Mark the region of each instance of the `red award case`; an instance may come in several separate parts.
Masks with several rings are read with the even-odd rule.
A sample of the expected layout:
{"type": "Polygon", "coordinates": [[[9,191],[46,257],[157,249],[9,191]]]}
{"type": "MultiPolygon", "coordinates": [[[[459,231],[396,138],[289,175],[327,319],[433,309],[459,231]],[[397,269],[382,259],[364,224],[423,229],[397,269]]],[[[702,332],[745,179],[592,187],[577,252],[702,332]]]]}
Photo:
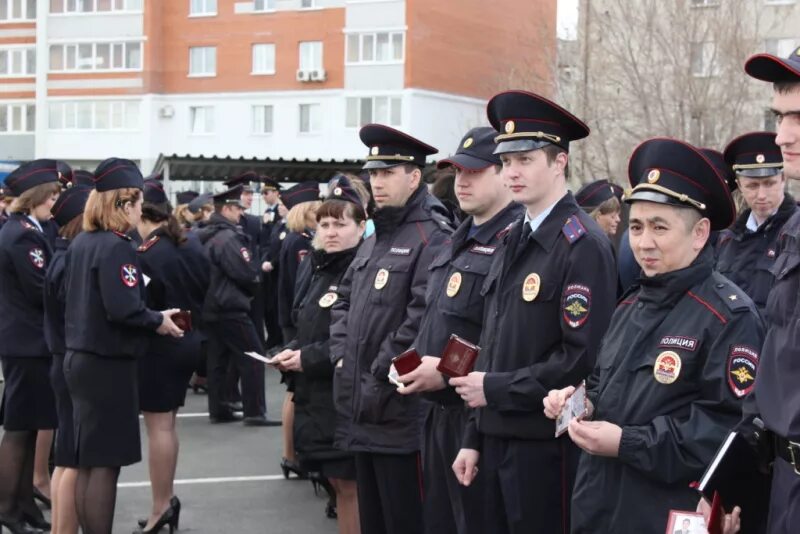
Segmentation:
{"type": "Polygon", "coordinates": [[[178,328],[185,332],[188,332],[192,330],[192,320],[191,311],[184,311],[182,310],[172,315],[172,320],[178,328]]]}
{"type": "Polygon", "coordinates": [[[480,351],[480,347],[469,342],[452,333],[442,355],[436,370],[449,377],[462,377],[467,375],[473,370],[475,363],[480,351]]]}
{"type": "Polygon", "coordinates": [[[411,372],[417,368],[422,363],[419,355],[414,348],[411,348],[392,359],[392,362],[399,376],[402,376],[411,372]]]}

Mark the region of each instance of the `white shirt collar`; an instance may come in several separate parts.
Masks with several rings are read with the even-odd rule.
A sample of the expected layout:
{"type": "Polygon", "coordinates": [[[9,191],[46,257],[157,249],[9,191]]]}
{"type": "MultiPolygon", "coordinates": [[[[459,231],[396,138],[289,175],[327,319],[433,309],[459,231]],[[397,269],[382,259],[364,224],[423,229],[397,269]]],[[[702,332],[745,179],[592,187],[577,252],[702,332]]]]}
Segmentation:
{"type": "Polygon", "coordinates": [[[26,215],[26,216],[34,225],[39,231],[43,233],[43,229],[40,222],[34,217],[30,215],[26,215]]]}
{"type": "MultiPolygon", "coordinates": [[[[753,212],[751,209],[748,219],[746,223],[746,229],[751,232],[756,232],[760,226],[756,220],[753,212]]],[[[770,213],[770,217],[776,213],[777,213],[777,210],[771,214],[770,213]]]]}
{"type": "Polygon", "coordinates": [[[561,197],[557,200],[538,215],[534,218],[531,218],[526,208],[524,222],[530,225],[532,233],[536,231],[551,212],[555,206],[561,199],[561,197]]]}

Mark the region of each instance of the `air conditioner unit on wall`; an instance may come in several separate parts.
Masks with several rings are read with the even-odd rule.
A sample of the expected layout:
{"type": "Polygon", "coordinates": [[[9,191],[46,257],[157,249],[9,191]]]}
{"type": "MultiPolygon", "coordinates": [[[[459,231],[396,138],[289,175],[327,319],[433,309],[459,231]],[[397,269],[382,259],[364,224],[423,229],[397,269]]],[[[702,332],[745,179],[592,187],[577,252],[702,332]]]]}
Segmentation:
{"type": "Polygon", "coordinates": [[[158,113],[160,118],[172,118],[174,115],[175,111],[172,105],[165,105],[160,108],[158,113]]]}
{"type": "Polygon", "coordinates": [[[316,70],[310,71],[310,77],[311,81],[321,81],[319,82],[325,81],[326,77],[326,71],[323,69],[320,69],[316,70]]]}
{"type": "Polygon", "coordinates": [[[302,70],[297,70],[296,75],[296,80],[302,82],[306,82],[310,80],[311,71],[304,70],[300,69],[302,70]]]}

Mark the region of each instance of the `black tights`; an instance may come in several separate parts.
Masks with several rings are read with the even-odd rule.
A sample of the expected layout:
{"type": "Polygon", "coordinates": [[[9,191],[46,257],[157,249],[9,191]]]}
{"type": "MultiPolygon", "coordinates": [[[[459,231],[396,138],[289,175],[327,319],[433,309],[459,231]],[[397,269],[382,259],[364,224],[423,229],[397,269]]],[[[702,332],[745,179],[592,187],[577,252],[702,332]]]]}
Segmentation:
{"type": "Polygon", "coordinates": [[[79,468],[76,484],[76,505],[79,522],[84,534],[111,534],[115,508],[117,481],[120,471],[120,467],[92,467],[92,468],[79,468]]]}
{"type": "Polygon", "coordinates": [[[0,515],[12,519],[21,519],[23,511],[30,512],[34,510],[38,511],[33,500],[33,471],[37,431],[6,431],[0,443],[0,515]]]}

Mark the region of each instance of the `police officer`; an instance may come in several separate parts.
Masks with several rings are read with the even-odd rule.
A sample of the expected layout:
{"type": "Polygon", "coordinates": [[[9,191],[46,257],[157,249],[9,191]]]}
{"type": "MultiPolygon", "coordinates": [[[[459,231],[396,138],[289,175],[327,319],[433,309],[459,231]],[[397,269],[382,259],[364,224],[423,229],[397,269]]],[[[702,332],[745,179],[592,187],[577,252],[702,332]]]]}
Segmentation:
{"type": "Polygon", "coordinates": [[[744,290],[755,302],[760,312],[764,312],[769,291],[774,281],[771,271],[777,257],[778,237],[784,224],[797,210],[796,200],[786,191],[786,181],[782,172],[783,162],[779,148],[775,143],[776,134],[771,132],[752,132],[739,137],[730,142],[724,151],[725,161],[736,173],[735,181],[729,184],[732,190],[738,188],[747,206],[732,227],[721,232],[717,242],[717,269],[744,290]]]}
{"type": "MultiPolygon", "coordinates": [[[[629,222],[631,247],[643,272],[640,283],[624,295],[602,344],[596,367],[586,383],[591,421],[571,422],[568,435],[583,450],[572,503],[572,532],[663,532],[670,509],[693,509],[698,497],[688,484],[698,480],[731,427],[740,420],[742,399],[754,388],[764,330],[755,306],[746,294],[729,280],[713,270],[714,256],[708,241],[711,231],[728,227],[736,213],[724,178],[698,149],[679,141],[659,137],[642,143],[631,156],[628,175],[633,189],[625,198],[631,205],[629,222]]],[[[545,402],[545,414],[554,419],[572,388],[551,392],[545,402]]]]}
{"type": "MultiPolygon", "coordinates": [[[[797,296],[800,290],[800,216],[797,212],[785,223],[779,238],[779,249],[772,270],[775,280],[767,302],[766,312],[769,329],[762,350],[763,357],[755,392],[756,402],[762,420],[775,435],[775,451],[777,457],[774,464],[768,530],[771,534],[795,532],[800,521],[800,503],[797,498],[800,487],[800,391],[797,386],[800,376],[797,364],[800,359],[800,346],[797,342],[800,309],[797,305],[797,296]]],[[[800,46],[785,59],[766,54],[758,54],[750,58],[745,65],[746,72],[752,77],[773,83],[773,99],[770,107],[777,120],[777,135],[775,141],[782,151],[783,173],[788,180],[800,180],[800,46]]]]}
{"type": "Polygon", "coordinates": [[[145,286],[136,252],[126,232],[137,223],[141,215],[143,178],[135,164],[128,160],[112,158],[100,163],[95,171],[96,189],[90,193],[84,213],[83,232],[72,241],[65,258],[66,316],[65,330],[67,351],[64,372],[74,408],[75,451],[78,468],[76,499],[79,522],[85,532],[110,533],[112,528],[119,467],[138,462],[141,458],[136,361],[146,347],[148,331],[179,337],[184,334],[171,319],[177,309],[159,312],[146,308],[144,300],[145,286]]]}
{"type": "Polygon", "coordinates": [[[569,142],[588,136],[589,128],[563,108],[533,93],[511,90],[493,97],[488,104],[489,121],[498,132],[496,152],[503,162],[504,177],[514,200],[526,206],[526,216],[506,236],[503,251],[498,251],[480,291],[486,300],[477,370],[462,378],[452,378],[450,383],[474,411],[466,427],[463,446],[453,466],[460,483],[469,485],[477,473],[484,485],[484,532],[559,532],[568,529],[567,518],[577,451],[565,437],[554,439],[553,424],[541,413],[541,399],[550,389],[576,383],[592,369],[600,340],[610,320],[616,293],[616,273],[611,243],[594,221],[577,204],[566,186],[569,142]]]}
{"type": "Polygon", "coordinates": [[[264,176],[262,180],[262,188],[261,192],[265,205],[265,209],[262,218],[262,226],[259,238],[259,246],[261,254],[262,270],[262,288],[264,296],[264,327],[267,333],[267,337],[265,346],[267,350],[280,344],[282,339],[277,314],[278,301],[277,296],[278,273],[275,269],[276,261],[273,265],[270,250],[270,244],[275,227],[279,225],[282,218],[280,214],[281,207],[280,190],[280,184],[272,178],[264,176]]]}
{"type": "Polygon", "coordinates": [[[228,362],[234,362],[241,378],[244,415],[244,424],[250,426],[273,426],[281,423],[266,419],[264,372],[262,365],[244,354],[248,351],[262,352],[262,346],[253,323],[249,316],[253,297],[259,278],[257,262],[248,247],[249,240],[237,224],[243,213],[244,208],[241,201],[243,187],[239,185],[213,196],[215,211],[207,225],[198,231],[198,236],[208,252],[211,266],[210,282],[203,308],[203,318],[209,340],[208,353],[208,399],[211,422],[226,422],[238,419],[224,402],[223,391],[228,362]]]}
{"type": "Polygon", "coordinates": [[[430,265],[451,232],[449,221],[440,202],[431,196],[421,179],[426,156],[437,153],[436,149],[399,131],[383,125],[371,124],[360,129],[360,139],[370,149],[365,166],[368,171],[377,208],[374,217],[376,232],[361,245],[339,288],[340,297],[333,309],[330,348],[332,361],[337,365],[334,379],[338,417],[335,443],[339,448],[356,453],[356,470],[362,532],[417,533],[422,531],[419,457],[422,408],[418,398],[398,395],[388,378],[392,358],[408,349],[416,337],[425,306],[425,294],[430,265]]]}
{"type": "Polygon", "coordinates": [[[450,335],[455,334],[474,344],[479,342],[483,320],[484,300],[480,288],[510,224],[522,216],[523,207],[511,201],[510,193],[502,179],[502,164],[498,155],[494,154],[496,130],[487,126],[469,130],[461,141],[454,156],[437,162],[439,168],[451,167],[455,169],[454,191],[461,211],[469,215],[453,234],[451,242],[445,246],[430,266],[425,311],[414,347],[422,356],[422,365],[407,375],[400,376],[398,380],[406,386],[398,391],[404,395],[426,391],[425,397],[431,401],[426,410],[423,451],[424,509],[425,533],[483,533],[481,522],[482,497],[480,484],[463,487],[456,480],[451,465],[461,446],[463,430],[468,412],[461,398],[447,385],[443,376],[436,368],[450,335]]]}
{"type": "Polygon", "coordinates": [[[615,240],[621,213],[621,201],[623,190],[619,185],[611,183],[607,180],[601,179],[589,183],[580,188],[575,195],[576,202],[594,219],[609,238],[615,240]]]}
{"type": "Polygon", "coordinates": [[[43,336],[43,289],[45,273],[52,251],[41,224],[51,218],[50,210],[59,194],[57,163],[52,160],[36,160],[19,167],[6,177],[5,183],[14,197],[10,209],[9,219],[0,231],[0,326],[0,335],[4,341],[0,354],[5,385],[0,414],[4,429],[0,453],[0,529],[4,526],[13,532],[31,532],[28,526],[50,529],[33,500],[33,470],[37,430],[53,430],[57,424],[53,391],[49,381],[49,370],[52,360],[43,336]]]}

